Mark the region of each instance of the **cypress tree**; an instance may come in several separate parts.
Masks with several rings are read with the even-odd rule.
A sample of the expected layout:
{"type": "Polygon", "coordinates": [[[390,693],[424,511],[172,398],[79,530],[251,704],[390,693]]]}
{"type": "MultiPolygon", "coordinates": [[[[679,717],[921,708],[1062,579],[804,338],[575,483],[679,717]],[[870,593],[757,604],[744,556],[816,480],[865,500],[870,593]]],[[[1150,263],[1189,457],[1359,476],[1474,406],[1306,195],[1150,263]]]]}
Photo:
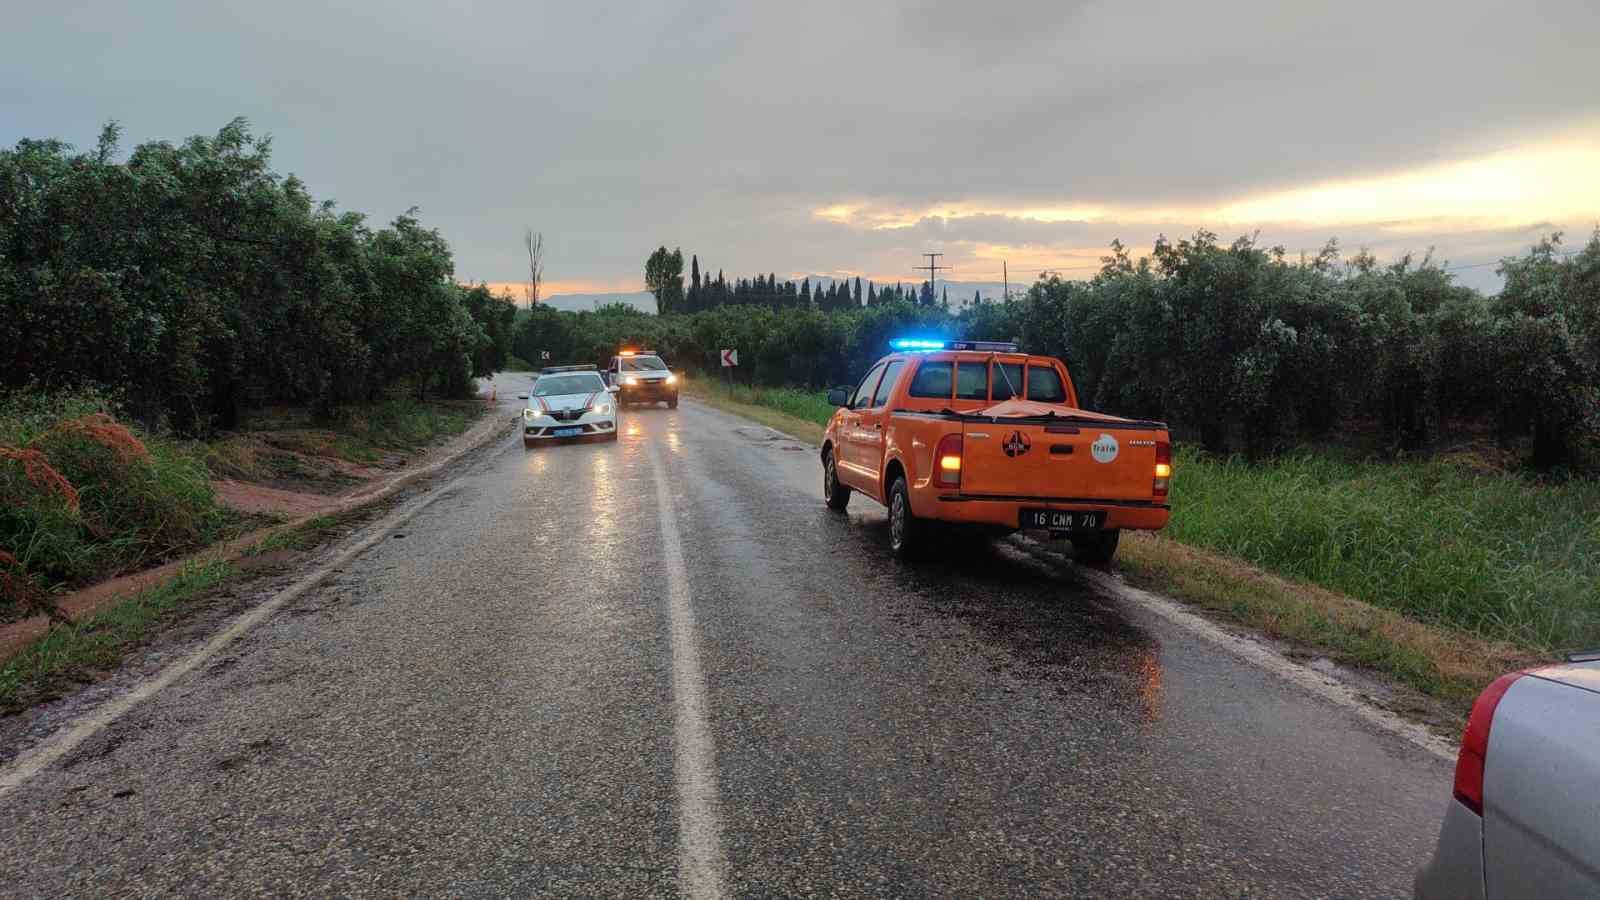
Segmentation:
{"type": "Polygon", "coordinates": [[[697,253],[691,259],[691,281],[686,300],[686,307],[688,312],[696,312],[703,308],[702,303],[701,291],[702,285],[698,262],[697,253]]]}

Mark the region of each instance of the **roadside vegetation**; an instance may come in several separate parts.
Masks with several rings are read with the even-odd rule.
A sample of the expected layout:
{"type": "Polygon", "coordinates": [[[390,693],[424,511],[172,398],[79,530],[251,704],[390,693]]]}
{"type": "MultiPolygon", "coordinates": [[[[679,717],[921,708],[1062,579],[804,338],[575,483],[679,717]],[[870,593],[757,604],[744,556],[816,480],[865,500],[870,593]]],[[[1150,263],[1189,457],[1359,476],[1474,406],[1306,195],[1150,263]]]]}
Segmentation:
{"type": "Polygon", "coordinates": [[[115,406],[106,395],[86,390],[70,393],[23,392],[0,398],[0,623],[52,610],[51,593],[124,571],[146,567],[238,533],[246,519],[216,505],[205,462],[185,443],[134,432],[111,416],[115,406]]]}
{"type": "Polygon", "coordinates": [[[473,378],[501,369],[508,361],[516,307],[484,286],[458,285],[448,244],[410,212],[382,228],[311,197],[301,181],[270,169],[270,142],[236,119],[213,136],[142,144],[123,156],[114,123],[86,153],[54,140],[24,140],[0,154],[0,623],[56,610],[52,598],[100,579],[156,565],[262,524],[219,505],[211,479],[224,478],[332,494],[364,479],[360,466],[394,467],[419,448],[466,428],[483,410],[472,400],[473,378]]]}
{"type": "Polygon", "coordinates": [[[129,648],[146,641],[161,624],[182,613],[197,600],[237,574],[233,566],[220,560],[184,568],[177,577],[81,622],[54,624],[44,636],[10,659],[0,663],[0,713],[12,712],[58,695],[75,683],[93,681],[101,673],[115,668],[129,648]]]}
{"type": "Polygon", "coordinates": [[[1175,540],[1221,552],[1282,575],[1333,589],[1423,622],[1457,628],[1478,637],[1546,652],[1600,645],[1600,482],[1586,478],[1544,483],[1520,473],[1494,470],[1485,454],[1466,453],[1423,461],[1348,461],[1328,453],[1305,453],[1254,463],[1181,451],[1176,461],[1173,519],[1167,533],[1175,540]]]}
{"type": "MultiPolygon", "coordinates": [[[[824,427],[836,409],[826,402],[826,392],[813,391],[797,388],[766,388],[735,384],[730,386],[709,376],[684,383],[692,395],[708,401],[724,401],[733,405],[771,409],[789,417],[824,427]]],[[[815,433],[821,435],[820,427],[815,433]]]]}
{"type": "Polygon", "coordinates": [[[236,426],[253,409],[276,404],[308,408],[319,420],[337,421],[349,407],[369,406],[397,388],[422,398],[469,396],[474,378],[502,368],[508,356],[515,309],[511,300],[454,282],[452,251],[438,231],[423,226],[414,211],[376,229],[363,216],[314,199],[300,180],[270,169],[270,142],[236,119],[213,136],[142,144],[122,158],[117,125],[107,126],[95,148],[81,153],[56,140],[24,140],[0,154],[0,390],[108,386],[120,392],[130,418],[153,431],[195,437],[236,426]]]}
{"type": "Polygon", "coordinates": [[[55,598],[63,592],[117,575],[148,568],[272,522],[272,518],[234,513],[218,502],[211,480],[218,477],[332,494],[361,482],[350,466],[395,467],[416,451],[468,428],[484,410],[476,401],[418,401],[403,392],[329,422],[318,422],[308,410],[284,408],[264,411],[245,420],[246,428],[197,441],[156,434],[126,422],[114,397],[94,389],[67,392],[22,391],[0,396],[0,625],[41,613],[56,615],[55,598]]]}

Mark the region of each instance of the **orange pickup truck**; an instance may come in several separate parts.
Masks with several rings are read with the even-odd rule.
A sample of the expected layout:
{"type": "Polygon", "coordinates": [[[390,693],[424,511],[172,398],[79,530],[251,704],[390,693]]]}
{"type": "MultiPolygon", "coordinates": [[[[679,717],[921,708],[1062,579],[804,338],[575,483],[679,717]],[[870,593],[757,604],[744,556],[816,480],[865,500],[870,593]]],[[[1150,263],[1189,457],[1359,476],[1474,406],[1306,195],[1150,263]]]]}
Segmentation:
{"type": "Polygon", "coordinates": [[[854,389],[831,390],[828,400],[838,408],[828,424],[821,449],[824,497],[831,510],[844,511],[852,494],[859,492],[888,507],[891,549],[899,556],[915,555],[926,546],[933,528],[965,526],[992,532],[1037,531],[1070,539],[1080,560],[1106,562],[1113,556],[1123,529],[1157,530],[1168,524],[1171,470],[1170,437],[1165,424],[1103,415],[1081,409],[1069,373],[1058,359],[1021,353],[1009,342],[892,341],[896,351],[877,362],[854,389]]]}

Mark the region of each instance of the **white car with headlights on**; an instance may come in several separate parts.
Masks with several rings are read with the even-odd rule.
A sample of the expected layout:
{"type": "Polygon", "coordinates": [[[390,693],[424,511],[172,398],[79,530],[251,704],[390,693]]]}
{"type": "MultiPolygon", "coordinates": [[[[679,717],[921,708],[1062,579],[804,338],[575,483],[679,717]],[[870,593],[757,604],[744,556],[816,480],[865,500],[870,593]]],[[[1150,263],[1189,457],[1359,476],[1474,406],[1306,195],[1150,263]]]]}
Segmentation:
{"type": "Polygon", "coordinates": [[[621,390],[616,397],[621,404],[666,402],[669,408],[676,408],[678,404],[681,378],[669,370],[667,365],[655,351],[624,349],[611,359],[606,375],[609,384],[621,390]]]}
{"type": "Polygon", "coordinates": [[[617,405],[614,395],[617,389],[606,385],[594,365],[544,368],[529,395],[519,395],[529,401],[522,414],[522,427],[524,446],[530,448],[545,442],[617,439],[617,405]]]}

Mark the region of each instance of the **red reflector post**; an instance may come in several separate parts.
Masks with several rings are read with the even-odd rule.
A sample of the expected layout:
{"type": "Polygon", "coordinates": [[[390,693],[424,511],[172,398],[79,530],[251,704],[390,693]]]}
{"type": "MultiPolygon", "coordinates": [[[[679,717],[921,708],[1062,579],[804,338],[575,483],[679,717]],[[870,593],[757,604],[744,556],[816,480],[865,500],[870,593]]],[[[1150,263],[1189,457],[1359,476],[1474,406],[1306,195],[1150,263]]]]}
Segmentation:
{"type": "Polygon", "coordinates": [[[959,488],[961,481],[961,461],[963,446],[963,438],[960,433],[944,435],[938,443],[934,457],[935,480],[936,486],[959,488]]]}
{"type": "Polygon", "coordinates": [[[1454,797],[1480,817],[1483,813],[1483,783],[1487,750],[1491,726],[1497,706],[1510,687],[1523,673],[1517,672],[1503,675],[1486,688],[1477,698],[1472,708],[1459,752],[1454,782],[1454,797]]]}

